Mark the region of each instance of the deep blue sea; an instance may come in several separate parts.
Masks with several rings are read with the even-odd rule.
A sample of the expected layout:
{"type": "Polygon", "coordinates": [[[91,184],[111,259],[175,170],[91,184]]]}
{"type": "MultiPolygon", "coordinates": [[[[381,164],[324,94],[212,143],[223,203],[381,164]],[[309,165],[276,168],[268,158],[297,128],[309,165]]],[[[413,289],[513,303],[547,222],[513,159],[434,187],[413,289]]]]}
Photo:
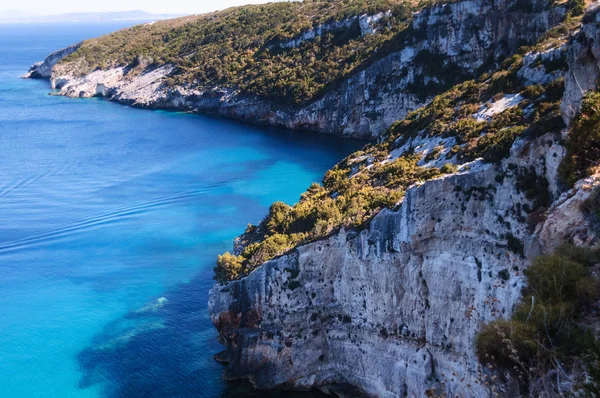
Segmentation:
{"type": "Polygon", "coordinates": [[[265,215],[269,205],[278,199],[293,204],[312,181],[319,181],[326,170],[361,144],[321,135],[256,127],[213,117],[134,109],[98,99],[71,99],[47,95],[50,89],[48,81],[19,79],[30,64],[67,45],[124,27],[126,23],[91,25],[0,25],[0,396],[13,398],[64,397],[219,397],[248,396],[244,387],[226,385],[220,378],[222,369],[212,358],[221,349],[207,312],[207,293],[212,284],[212,270],[217,254],[231,249],[233,238],[265,215]]]}

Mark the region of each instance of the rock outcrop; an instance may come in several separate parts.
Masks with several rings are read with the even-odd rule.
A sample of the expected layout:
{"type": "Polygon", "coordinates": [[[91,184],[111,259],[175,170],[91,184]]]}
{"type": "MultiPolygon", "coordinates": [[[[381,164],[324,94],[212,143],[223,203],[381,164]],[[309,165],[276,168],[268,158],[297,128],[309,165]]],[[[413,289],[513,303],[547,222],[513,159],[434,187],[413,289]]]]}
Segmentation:
{"type": "MultiPolygon", "coordinates": [[[[561,7],[547,8],[545,2],[538,0],[527,1],[527,10],[519,9],[519,3],[511,0],[467,0],[427,8],[414,15],[410,27],[394,38],[393,50],[336,85],[331,86],[321,97],[301,106],[280,105],[231,87],[214,87],[209,90],[197,88],[192,82],[170,88],[164,82],[173,70],[172,64],[157,68],[126,65],[98,70],[82,76],[77,73],[77,61],[55,65],[58,57],[67,55],[73,51],[67,49],[53,54],[41,65],[33,68],[36,75],[49,76],[54,88],[58,89],[58,94],[74,97],[100,96],[134,106],[212,113],[256,123],[281,126],[291,129],[305,129],[352,137],[375,138],[382,134],[391,124],[427,102],[431,97],[458,82],[471,78],[516,51],[519,45],[533,43],[546,31],[564,19],[565,10],[561,7]],[[54,66],[50,75],[47,68],[54,66]]],[[[367,35],[376,27],[383,14],[361,16],[358,20],[362,35],[367,35]]],[[[293,40],[279,45],[292,46],[328,30],[327,26],[320,26],[293,40]]],[[[349,20],[331,24],[353,22],[349,20]]]]}
{"type": "Polygon", "coordinates": [[[531,258],[543,251],[548,252],[575,234],[580,239],[591,239],[579,205],[600,182],[594,178],[581,183],[557,200],[546,220],[534,233],[522,219],[515,204],[528,202],[516,186],[519,170],[534,167],[553,176],[563,154],[559,137],[545,136],[522,147],[516,146],[512,157],[499,167],[477,163],[469,165],[470,170],[426,182],[409,190],[397,210],[384,210],[375,217],[368,228],[361,231],[343,230],[327,239],[299,247],[289,254],[266,263],[242,280],[214,287],[210,294],[209,308],[213,321],[228,347],[218,358],[227,363],[226,378],[248,378],[259,388],[307,388],[339,383],[347,383],[361,388],[365,393],[381,397],[423,397],[428,389],[436,389],[450,396],[479,397],[487,396],[474,351],[474,342],[479,326],[499,317],[509,316],[515,304],[519,302],[524,281],[522,272],[531,258]],[[502,183],[490,185],[497,175],[504,175],[502,183]]]}
{"type": "MultiPolygon", "coordinates": [[[[600,184],[598,174],[579,181],[571,190],[563,191],[557,172],[566,153],[564,142],[568,130],[515,140],[508,158],[497,164],[476,161],[459,166],[457,172],[412,186],[394,209],[381,210],[364,229],[342,229],[324,239],[295,248],[291,252],[263,264],[243,279],[216,286],[210,292],[209,311],[227,349],[216,357],[226,364],[225,376],[230,379],[246,378],[259,388],[282,388],[305,389],[346,383],[360,388],[365,395],[383,397],[421,397],[434,393],[438,396],[484,397],[492,395],[484,373],[475,354],[475,338],[482,324],[501,318],[510,317],[525,284],[523,271],[538,254],[550,253],[565,241],[587,246],[599,241],[582,206],[600,184]],[[550,205],[543,215],[523,210],[533,205],[523,188],[534,183],[550,205]],[[536,176],[536,181],[523,182],[529,172],[536,176]]],[[[571,41],[544,52],[527,54],[517,75],[528,85],[547,83],[567,73],[566,89],[561,106],[566,122],[570,122],[585,91],[592,89],[597,76],[596,23],[590,22],[571,41]],[[568,71],[547,71],[537,60],[554,61],[568,53],[568,71]]],[[[394,158],[409,150],[427,155],[433,146],[442,147],[439,137],[430,137],[426,129],[389,155],[394,158]]],[[[515,96],[504,97],[483,106],[484,112],[489,110],[515,96]]]]}
{"type": "Polygon", "coordinates": [[[593,4],[587,15],[594,20],[585,24],[569,48],[568,55],[568,60],[570,67],[565,79],[565,92],[561,107],[563,118],[567,124],[575,115],[579,110],[584,95],[589,91],[596,88],[598,78],[600,71],[600,30],[595,22],[600,22],[600,14],[596,12],[600,6],[593,4]]]}
{"type": "Polygon", "coordinates": [[[52,72],[55,65],[60,61],[80,48],[82,43],[78,43],[76,44],[57,51],[51,54],[43,61],[35,64],[31,66],[29,70],[22,78],[47,78],[51,77],[52,72]]]}

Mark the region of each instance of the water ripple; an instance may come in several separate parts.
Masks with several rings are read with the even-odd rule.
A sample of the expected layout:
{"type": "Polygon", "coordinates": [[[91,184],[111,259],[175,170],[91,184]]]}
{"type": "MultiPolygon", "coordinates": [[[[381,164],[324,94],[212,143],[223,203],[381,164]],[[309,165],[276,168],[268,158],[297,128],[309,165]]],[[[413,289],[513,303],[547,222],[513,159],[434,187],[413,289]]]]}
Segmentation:
{"type": "Polygon", "coordinates": [[[130,217],[137,216],[150,211],[158,210],[160,207],[172,205],[178,202],[187,201],[191,198],[208,193],[216,189],[225,185],[227,181],[223,181],[203,188],[164,196],[147,201],[137,203],[133,205],[121,208],[89,218],[75,218],[61,224],[56,225],[51,228],[36,230],[30,236],[6,243],[0,244],[0,254],[28,248],[35,245],[47,243],[54,240],[92,228],[114,224],[125,221],[130,217]]]}

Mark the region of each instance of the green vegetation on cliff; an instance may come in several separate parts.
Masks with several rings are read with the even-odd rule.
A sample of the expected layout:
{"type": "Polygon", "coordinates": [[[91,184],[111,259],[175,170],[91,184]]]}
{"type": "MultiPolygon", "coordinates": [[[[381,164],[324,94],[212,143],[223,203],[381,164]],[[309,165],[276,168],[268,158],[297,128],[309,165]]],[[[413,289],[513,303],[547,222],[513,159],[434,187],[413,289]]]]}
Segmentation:
{"type": "MultiPolygon", "coordinates": [[[[326,236],[340,226],[359,227],[370,219],[383,208],[392,207],[402,198],[405,189],[414,183],[442,175],[437,168],[418,167],[416,163],[419,157],[410,155],[386,162],[380,162],[384,158],[374,159],[370,168],[365,168],[351,177],[352,171],[362,161],[350,156],[325,174],[323,185],[315,183],[303,194],[300,201],[295,206],[289,206],[281,202],[277,202],[271,206],[268,214],[258,226],[249,226],[244,236],[246,246],[240,256],[235,256],[228,253],[219,257],[215,271],[215,278],[221,282],[240,277],[250,272],[265,261],[282,254],[301,243],[309,242],[326,236]]],[[[365,159],[370,158],[369,152],[360,152],[353,155],[365,159]]]]}
{"type": "MultiPolygon", "coordinates": [[[[228,253],[220,258],[215,269],[217,281],[224,282],[246,275],[265,261],[285,253],[298,245],[325,237],[340,227],[362,228],[382,209],[395,207],[402,198],[406,189],[411,185],[457,171],[459,165],[481,158],[486,162],[497,163],[508,157],[511,146],[518,139],[532,139],[547,133],[558,132],[565,127],[558,109],[564,89],[564,79],[560,77],[545,85],[527,85],[517,74],[523,66],[523,53],[532,49],[524,48],[521,53],[508,58],[498,71],[458,85],[436,97],[427,105],[411,113],[404,119],[393,124],[379,143],[369,145],[345,159],[325,174],[322,185],[315,183],[302,196],[300,201],[292,207],[279,202],[272,205],[268,215],[258,226],[249,226],[240,241],[243,251],[236,256],[228,253]],[[504,108],[490,116],[477,118],[481,111],[493,108],[495,104],[508,96],[520,100],[513,106],[504,108]],[[424,138],[428,140],[440,138],[440,144],[424,155],[414,142],[424,138]]],[[[525,173],[522,177],[524,188],[527,197],[534,205],[525,207],[527,213],[542,214],[547,204],[547,184],[535,175],[525,173]],[[532,187],[539,189],[545,188],[544,192],[531,191],[532,187]]],[[[543,40],[557,39],[552,37],[543,40]]]]}
{"type": "Polygon", "coordinates": [[[544,379],[549,371],[561,366],[570,368],[581,364],[576,363],[579,358],[587,359],[591,377],[596,371],[596,377],[584,387],[591,391],[599,391],[600,385],[598,351],[600,347],[589,330],[581,324],[583,313],[589,313],[600,297],[600,282],[591,275],[590,267],[600,262],[600,254],[596,251],[567,245],[561,247],[554,254],[537,257],[524,273],[527,278],[527,284],[522,301],[515,310],[511,319],[494,321],[484,326],[478,335],[476,343],[477,354],[481,363],[490,365],[503,374],[508,374],[518,383],[520,392],[528,392],[532,381],[544,379]]]}
{"type": "Polygon", "coordinates": [[[567,156],[560,169],[561,176],[565,183],[571,186],[578,180],[592,174],[592,170],[598,167],[600,163],[600,93],[596,92],[591,92],[585,97],[581,106],[581,110],[575,118],[567,142],[567,156]]]}
{"type": "MultiPolygon", "coordinates": [[[[454,84],[473,76],[473,71],[459,66],[454,59],[415,44],[427,38],[427,27],[415,27],[412,22],[417,12],[440,3],[452,3],[452,0],[306,0],[273,3],[232,8],[218,12],[141,25],[126,29],[98,38],[84,41],[82,47],[61,61],[74,74],[86,74],[94,70],[122,66],[133,76],[148,68],[170,65],[174,68],[165,81],[165,87],[193,87],[200,90],[233,89],[242,94],[254,95],[282,106],[303,104],[318,97],[337,84],[392,52],[414,44],[418,51],[414,61],[424,73],[416,73],[407,90],[424,100],[449,88],[454,84]]],[[[556,6],[562,2],[525,2],[514,0],[506,12],[539,12],[556,6]],[[530,6],[525,10],[521,10],[522,2],[530,6]]],[[[505,43],[495,49],[496,54],[486,54],[485,69],[493,64],[509,45],[505,43]]],[[[430,28],[435,32],[440,28],[435,25],[430,28]]]]}
{"type": "Polygon", "coordinates": [[[336,1],[315,0],[300,2],[281,2],[232,8],[214,13],[136,26],[95,39],[87,40],[79,50],[61,62],[66,63],[76,61],[77,73],[84,74],[98,68],[120,65],[142,66],[171,64],[176,67],[168,82],[173,85],[195,84],[201,88],[232,87],[276,101],[287,103],[300,103],[313,97],[327,86],[347,76],[364,63],[374,59],[383,45],[408,27],[412,12],[430,3],[426,1],[414,6],[403,0],[340,0],[336,1]],[[373,22],[373,34],[362,34],[358,16],[384,13],[382,20],[373,22]],[[291,41],[308,32],[322,32],[293,45],[291,41]]]}

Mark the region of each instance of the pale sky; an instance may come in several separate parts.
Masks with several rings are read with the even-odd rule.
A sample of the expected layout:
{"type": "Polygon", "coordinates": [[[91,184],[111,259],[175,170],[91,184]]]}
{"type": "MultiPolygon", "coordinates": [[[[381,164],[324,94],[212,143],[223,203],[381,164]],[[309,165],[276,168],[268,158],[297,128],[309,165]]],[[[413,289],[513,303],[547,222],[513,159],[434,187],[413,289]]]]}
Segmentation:
{"type": "Polygon", "coordinates": [[[219,10],[238,5],[265,3],[283,0],[220,0],[216,1],[198,0],[194,1],[190,0],[54,0],[50,1],[46,0],[28,0],[21,2],[6,3],[0,6],[0,12],[7,9],[23,11],[35,14],[52,15],[64,13],[79,12],[95,12],[141,10],[148,12],[159,14],[196,14],[219,10]]]}

